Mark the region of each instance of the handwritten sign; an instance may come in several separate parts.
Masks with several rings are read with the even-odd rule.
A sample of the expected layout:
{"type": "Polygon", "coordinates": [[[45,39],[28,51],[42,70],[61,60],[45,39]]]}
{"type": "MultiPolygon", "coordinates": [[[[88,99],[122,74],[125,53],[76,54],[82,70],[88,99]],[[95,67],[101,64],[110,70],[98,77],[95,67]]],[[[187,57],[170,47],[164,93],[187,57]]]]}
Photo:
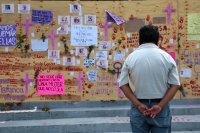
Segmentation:
{"type": "Polygon", "coordinates": [[[32,10],[32,22],[36,24],[51,24],[53,19],[53,13],[51,11],[39,10],[32,10]]]}
{"type": "Polygon", "coordinates": [[[95,64],[95,59],[93,58],[84,58],[84,66],[94,66],[95,64]]]}
{"type": "Polygon", "coordinates": [[[31,41],[31,47],[32,51],[47,51],[48,49],[48,40],[46,39],[43,43],[43,40],[33,39],[31,41]]]}
{"type": "Polygon", "coordinates": [[[125,52],[114,52],[114,61],[121,61],[125,60],[125,52]]]}
{"type": "Polygon", "coordinates": [[[0,25],[0,46],[15,46],[16,44],[16,26],[14,25],[0,25]]]}
{"type": "Polygon", "coordinates": [[[87,72],[88,78],[88,80],[91,81],[96,81],[97,79],[97,70],[90,70],[87,72]]]}
{"type": "Polygon", "coordinates": [[[97,37],[98,39],[97,32],[97,26],[79,26],[77,25],[75,26],[76,25],[72,26],[71,31],[71,45],[74,46],[86,46],[95,45],[96,47],[97,43],[97,37]]]}
{"type": "Polygon", "coordinates": [[[37,94],[64,94],[64,75],[62,74],[40,74],[38,75],[37,86],[37,94]]]}

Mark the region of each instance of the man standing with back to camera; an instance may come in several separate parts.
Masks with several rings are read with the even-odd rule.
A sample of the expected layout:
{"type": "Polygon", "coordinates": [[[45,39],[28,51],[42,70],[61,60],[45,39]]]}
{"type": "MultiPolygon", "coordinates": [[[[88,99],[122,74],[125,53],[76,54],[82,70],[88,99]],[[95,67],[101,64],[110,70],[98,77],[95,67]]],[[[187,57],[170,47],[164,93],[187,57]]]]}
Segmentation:
{"type": "Polygon", "coordinates": [[[176,64],[173,58],[169,54],[162,50],[158,46],[159,36],[159,32],[157,27],[148,25],[141,28],[139,32],[139,46],[137,50],[136,50],[127,57],[124,63],[121,74],[119,83],[121,89],[125,95],[132,103],[130,113],[130,120],[132,131],[134,133],[149,133],[151,130],[151,133],[171,133],[171,118],[172,118],[169,107],[169,101],[173,99],[174,96],[180,87],[180,83],[177,69],[176,64]],[[128,75],[128,67],[130,70],[130,78],[136,89],[133,94],[129,86],[128,75]]]}

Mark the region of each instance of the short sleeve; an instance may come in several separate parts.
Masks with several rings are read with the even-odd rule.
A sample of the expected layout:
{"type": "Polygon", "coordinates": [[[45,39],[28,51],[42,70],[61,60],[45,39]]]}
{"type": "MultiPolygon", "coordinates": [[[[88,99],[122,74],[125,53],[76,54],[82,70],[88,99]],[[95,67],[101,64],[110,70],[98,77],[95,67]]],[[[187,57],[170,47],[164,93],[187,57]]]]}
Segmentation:
{"type": "Polygon", "coordinates": [[[176,85],[180,85],[180,82],[177,68],[176,64],[173,58],[170,58],[171,65],[171,69],[169,70],[168,79],[168,83],[171,84],[176,85]]]}
{"type": "Polygon", "coordinates": [[[119,87],[123,86],[124,85],[129,83],[128,80],[128,70],[126,66],[126,60],[123,65],[120,77],[119,82],[119,87]]]}

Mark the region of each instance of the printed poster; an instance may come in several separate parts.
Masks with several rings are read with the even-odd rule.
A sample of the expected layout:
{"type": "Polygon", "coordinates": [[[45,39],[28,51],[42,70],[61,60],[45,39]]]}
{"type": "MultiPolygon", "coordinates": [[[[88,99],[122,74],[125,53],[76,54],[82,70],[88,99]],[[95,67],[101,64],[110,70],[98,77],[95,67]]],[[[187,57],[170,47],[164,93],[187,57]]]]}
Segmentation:
{"type": "Polygon", "coordinates": [[[61,27],[57,29],[57,34],[68,34],[68,25],[62,25],[61,27]]]}
{"type": "Polygon", "coordinates": [[[108,68],[108,60],[97,60],[97,69],[98,67],[98,66],[104,68],[108,68]]]}
{"type": "Polygon", "coordinates": [[[87,56],[87,48],[81,47],[76,47],[76,56],[87,56]]]}
{"type": "Polygon", "coordinates": [[[63,58],[63,66],[71,66],[75,65],[75,59],[73,55],[73,57],[71,56],[66,56],[64,57],[63,58]]]}
{"type": "Polygon", "coordinates": [[[72,16],[71,19],[71,25],[82,25],[82,17],[78,16],[72,16]]]}
{"type": "Polygon", "coordinates": [[[192,70],[190,69],[185,68],[181,68],[180,71],[180,77],[185,78],[191,78],[192,76],[192,70]]]}
{"type": "Polygon", "coordinates": [[[61,25],[70,25],[70,16],[58,16],[58,24],[61,25]]]}
{"type": "Polygon", "coordinates": [[[77,13],[81,12],[81,5],[77,3],[75,4],[70,4],[70,13],[77,13]]]}
{"type": "Polygon", "coordinates": [[[95,59],[93,58],[84,58],[84,66],[95,66],[95,59]]]}
{"type": "Polygon", "coordinates": [[[2,13],[14,13],[14,4],[2,4],[2,13]]]}
{"type": "Polygon", "coordinates": [[[59,59],[60,57],[60,50],[48,50],[48,59],[59,59]]]}
{"type": "Polygon", "coordinates": [[[110,50],[111,48],[111,42],[109,41],[100,41],[99,44],[99,50],[110,50]]]}
{"type": "Polygon", "coordinates": [[[18,13],[21,14],[30,14],[30,4],[18,4],[18,13]]]}
{"type": "Polygon", "coordinates": [[[107,60],[107,51],[96,51],[96,57],[97,61],[98,59],[103,60],[107,60]]]}
{"type": "Polygon", "coordinates": [[[85,22],[84,20],[85,24],[96,24],[96,15],[85,15],[84,19],[85,17],[85,22]]]}

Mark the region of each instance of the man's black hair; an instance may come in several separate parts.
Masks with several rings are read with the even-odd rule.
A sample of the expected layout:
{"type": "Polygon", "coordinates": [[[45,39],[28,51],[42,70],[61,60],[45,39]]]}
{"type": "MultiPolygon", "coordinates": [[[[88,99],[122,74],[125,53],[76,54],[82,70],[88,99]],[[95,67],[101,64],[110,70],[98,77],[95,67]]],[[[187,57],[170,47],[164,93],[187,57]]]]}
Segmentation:
{"type": "Polygon", "coordinates": [[[158,28],[155,26],[150,25],[146,25],[142,27],[139,31],[139,45],[146,43],[153,43],[157,45],[158,45],[159,37],[160,36],[159,33],[158,28]]]}

